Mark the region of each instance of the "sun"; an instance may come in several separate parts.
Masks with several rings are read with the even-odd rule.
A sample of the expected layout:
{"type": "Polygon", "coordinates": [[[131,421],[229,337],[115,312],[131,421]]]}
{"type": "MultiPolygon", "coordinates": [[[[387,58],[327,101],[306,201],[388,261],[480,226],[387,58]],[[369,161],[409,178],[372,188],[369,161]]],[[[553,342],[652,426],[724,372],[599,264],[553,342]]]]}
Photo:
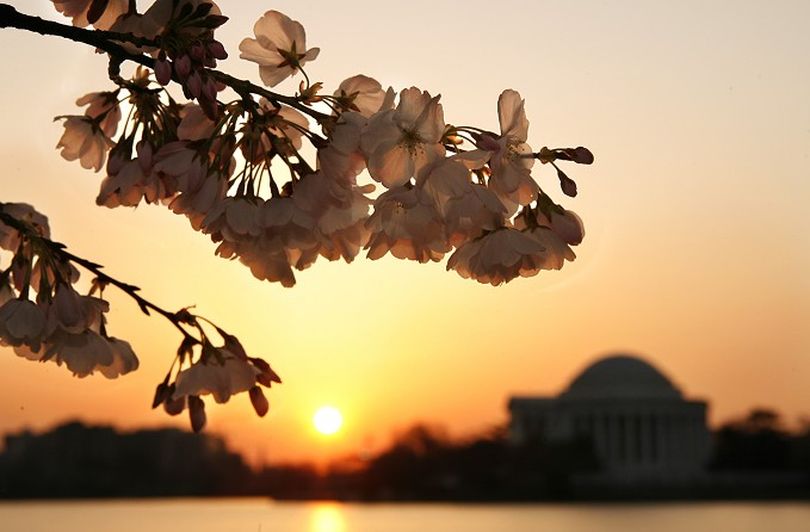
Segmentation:
{"type": "Polygon", "coordinates": [[[331,435],[336,433],[341,428],[343,421],[340,411],[331,406],[323,406],[316,411],[313,417],[313,423],[316,430],[320,433],[326,435],[331,435]]]}

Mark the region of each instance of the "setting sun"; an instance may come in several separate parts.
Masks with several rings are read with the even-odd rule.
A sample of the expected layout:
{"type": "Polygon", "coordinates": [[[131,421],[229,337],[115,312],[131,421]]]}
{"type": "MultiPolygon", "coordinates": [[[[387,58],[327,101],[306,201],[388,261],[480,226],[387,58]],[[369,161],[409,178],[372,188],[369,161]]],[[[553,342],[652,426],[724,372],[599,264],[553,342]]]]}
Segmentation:
{"type": "Polygon", "coordinates": [[[313,423],[316,430],[320,433],[326,435],[331,435],[335,433],[341,428],[343,420],[341,413],[335,408],[331,406],[323,406],[317,410],[313,417],[313,423]]]}

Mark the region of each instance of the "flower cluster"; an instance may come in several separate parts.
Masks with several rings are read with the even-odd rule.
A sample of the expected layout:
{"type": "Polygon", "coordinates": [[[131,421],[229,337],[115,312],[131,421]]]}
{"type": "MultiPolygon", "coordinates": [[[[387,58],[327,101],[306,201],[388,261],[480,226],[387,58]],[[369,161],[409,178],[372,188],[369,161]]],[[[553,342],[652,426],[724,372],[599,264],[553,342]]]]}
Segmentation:
{"type": "Polygon", "coordinates": [[[104,288],[112,284],[132,297],[146,314],[154,311],[168,319],[184,335],[181,345],[163,383],[159,386],[153,407],[163,404],[168,414],[177,415],[188,406],[193,430],[201,430],[205,423],[204,404],[200,396],[212,394],[216,402],[224,403],[233,395],[247,391],[258,416],[265,416],[270,406],[259,385],[270,387],[273,382],[280,383],[280,378],[262,358],[248,357],[238,339],[210,322],[183,309],[174,313],[166,311],[137,294],[137,287],[125,284],[103,273],[100,266],[67,252],[63,246],[51,240],[48,219],[29,205],[20,203],[0,203],[0,259],[10,256],[8,267],[0,268],[0,345],[12,347],[17,355],[33,361],[51,361],[64,366],[77,377],[85,377],[97,372],[112,379],[138,369],[139,361],[129,343],[108,334],[106,314],[110,306],[103,296],[104,288]],[[75,289],[81,275],[75,263],[96,275],[86,296],[75,289]],[[206,325],[214,329],[224,342],[219,348],[212,345],[206,325]]]}
{"type": "MultiPolygon", "coordinates": [[[[79,280],[79,271],[59,254],[59,250],[50,246],[48,221],[30,205],[19,203],[0,204],[0,249],[12,255],[10,266],[0,272],[0,345],[11,346],[18,356],[41,362],[52,361],[59,365],[64,365],[76,376],[85,377],[97,371],[111,379],[134,370],[138,367],[138,360],[129,343],[108,335],[105,316],[110,305],[100,297],[79,294],[73,285],[79,280]]],[[[96,283],[93,292],[102,287],[96,283]]]]}
{"type": "Polygon", "coordinates": [[[177,352],[178,370],[174,375],[171,369],[163,381],[157,386],[153,402],[153,409],[161,405],[168,414],[177,415],[188,409],[192,427],[195,432],[202,429],[206,421],[204,403],[201,396],[211,395],[216,403],[225,403],[235,394],[247,392],[256,414],[262,417],[269,411],[269,403],[262,390],[261,385],[269,388],[275,383],[281,383],[281,379],[263,359],[248,356],[237,338],[216,327],[223,340],[223,345],[217,347],[212,344],[208,336],[200,329],[202,341],[196,341],[185,337],[177,352]],[[195,357],[195,345],[199,347],[199,356],[192,362],[195,357]],[[188,367],[182,368],[187,361],[188,367]]]}
{"type": "Polygon", "coordinates": [[[217,92],[224,89],[224,85],[214,80],[209,74],[209,69],[215,68],[217,60],[225,60],[228,55],[223,45],[213,38],[213,29],[227,21],[214,3],[196,1],[183,3],[163,1],[158,1],[149,8],[140,20],[136,14],[120,18],[120,25],[127,27],[130,17],[135,21],[139,21],[146,37],[156,39],[161,43],[154,69],[157,81],[162,85],[168,85],[173,78],[181,84],[185,96],[190,100],[196,99],[207,116],[214,120],[217,115],[217,92]]]}
{"type": "Polygon", "coordinates": [[[91,103],[84,116],[67,118],[60,146],[65,157],[98,170],[112,148],[97,203],[110,207],[138,205],[141,201],[166,204],[218,244],[216,254],[245,263],[257,278],[292,286],[295,282],[294,270],[305,270],[320,257],[350,262],[364,248],[371,260],[387,255],[422,262],[441,260],[450,254],[447,267],[468,278],[495,285],[547,269],[558,269],[575,255],[570,247],[579,244],[583,230],[579,217],[555,203],[532,176],[534,161],[555,166],[564,195],[576,196],[576,184],[556,165],[560,160],[588,164],[594,159],[586,148],[542,149],[535,153],[528,143],[529,124],[523,98],[514,90],[504,90],[497,103],[500,132],[446,123],[440,97],[415,87],[397,92],[362,74],[348,78],[330,95],[322,93],[322,83],[311,84],[304,65],[318,57],[318,48],[307,49],[303,25],[276,11],[267,11],[254,26],[255,36],[240,43],[241,57],[258,64],[260,77],[270,88],[299,72],[305,76],[295,97],[285,97],[248,83],[230,83],[238,98],[219,102],[222,76],[211,68],[227,54],[212,32],[223,17],[213,3],[193,0],[158,1],[143,14],[129,13],[119,18],[116,29],[155,39],[157,47],[147,51],[155,57],[156,87],[145,70],[139,70],[132,81],[119,80],[116,92],[87,95],[78,103],[91,103]],[[125,99],[133,110],[115,143],[111,138],[121,114],[112,95],[129,94],[125,99]],[[179,81],[189,102],[178,103],[160,86],[179,81]],[[385,190],[373,197],[374,184],[358,182],[364,171],[385,190]],[[305,141],[316,150],[314,165],[301,154],[305,141]]]}

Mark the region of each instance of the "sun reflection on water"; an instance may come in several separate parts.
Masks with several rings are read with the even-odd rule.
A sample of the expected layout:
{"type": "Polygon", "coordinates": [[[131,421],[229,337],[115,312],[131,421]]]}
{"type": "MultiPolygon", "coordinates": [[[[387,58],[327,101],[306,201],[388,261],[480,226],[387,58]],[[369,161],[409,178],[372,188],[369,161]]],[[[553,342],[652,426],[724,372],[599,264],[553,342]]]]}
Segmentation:
{"type": "Polygon", "coordinates": [[[345,532],[346,526],[344,515],[339,505],[331,503],[323,503],[315,506],[312,511],[311,516],[311,521],[310,532],[345,532]]]}

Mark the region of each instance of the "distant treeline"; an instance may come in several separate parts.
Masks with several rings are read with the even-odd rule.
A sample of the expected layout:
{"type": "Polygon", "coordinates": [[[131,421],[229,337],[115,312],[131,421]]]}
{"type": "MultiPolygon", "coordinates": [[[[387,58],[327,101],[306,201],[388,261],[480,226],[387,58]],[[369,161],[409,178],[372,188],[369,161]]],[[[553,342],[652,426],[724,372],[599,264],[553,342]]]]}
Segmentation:
{"type": "Polygon", "coordinates": [[[228,450],[222,439],[212,436],[203,436],[177,429],[141,430],[124,434],[106,426],[86,426],[78,422],[70,422],[43,434],[24,432],[6,436],[4,452],[0,456],[0,497],[15,498],[131,497],[198,495],[223,495],[235,492],[252,473],[240,455],[228,450]]]}
{"type": "MultiPolygon", "coordinates": [[[[579,475],[600,471],[589,440],[578,440],[552,445],[540,442],[518,447],[509,444],[503,429],[459,442],[443,436],[441,431],[418,425],[398,435],[388,449],[368,459],[347,459],[334,464],[324,472],[309,464],[266,466],[258,470],[250,468],[239,454],[229,451],[220,437],[171,429],[144,430],[122,433],[110,427],[91,427],[73,421],[43,434],[24,432],[6,436],[4,452],[0,455],[0,498],[158,497],[175,496],[268,496],[279,499],[412,500],[497,501],[543,500],[582,498],[616,498],[616,492],[578,493],[572,480],[579,475]]],[[[810,492],[810,425],[793,432],[783,428],[776,413],[768,410],[754,410],[748,417],[725,424],[715,434],[715,451],[708,469],[724,483],[673,492],[661,491],[658,496],[697,497],[806,497],[810,492]],[[787,473],[793,480],[788,488],[774,484],[773,479],[787,473]]],[[[657,495],[645,489],[636,494],[645,497],[657,495]]]]}

